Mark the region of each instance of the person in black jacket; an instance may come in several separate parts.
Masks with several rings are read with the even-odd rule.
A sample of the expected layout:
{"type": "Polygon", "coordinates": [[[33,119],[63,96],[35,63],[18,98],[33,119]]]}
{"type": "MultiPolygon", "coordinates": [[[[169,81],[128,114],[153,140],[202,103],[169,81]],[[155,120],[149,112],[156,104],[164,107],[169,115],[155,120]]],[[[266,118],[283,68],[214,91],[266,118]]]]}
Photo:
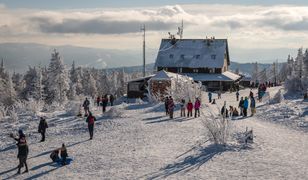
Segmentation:
{"type": "Polygon", "coordinates": [[[85,117],[88,116],[89,111],[90,101],[86,98],[83,104],[84,109],[85,113],[84,117],[85,115],[85,117]]]}
{"type": "Polygon", "coordinates": [[[91,114],[93,113],[89,112],[89,116],[87,117],[86,121],[88,124],[88,128],[90,136],[90,140],[94,139],[93,138],[94,127],[94,123],[96,120],[96,118],[91,114]]]}
{"type": "Polygon", "coordinates": [[[46,118],[45,120],[42,116],[40,119],[39,127],[38,128],[38,132],[41,133],[42,138],[41,141],[42,142],[46,141],[45,140],[45,136],[46,130],[48,127],[48,123],[47,125],[46,118]]]}
{"type": "Polygon", "coordinates": [[[113,106],[113,103],[115,99],[115,97],[111,94],[109,97],[110,105],[113,106]]]}
{"type": "Polygon", "coordinates": [[[9,135],[17,141],[18,153],[17,158],[19,159],[18,172],[16,173],[20,174],[21,167],[22,168],[25,164],[26,171],[25,169],[24,173],[28,172],[27,159],[27,155],[28,157],[29,150],[26,139],[25,135],[22,130],[19,130],[18,133],[19,133],[19,137],[14,137],[14,135],[12,134],[9,135]]]}
{"type": "Polygon", "coordinates": [[[68,156],[66,147],[64,143],[63,142],[61,149],[60,150],[60,154],[62,161],[62,165],[66,165],[67,164],[66,159],[68,156]]]}
{"type": "Polygon", "coordinates": [[[239,106],[238,106],[240,110],[240,116],[243,116],[244,115],[243,110],[244,112],[244,100],[242,96],[239,103],[239,106]]]}

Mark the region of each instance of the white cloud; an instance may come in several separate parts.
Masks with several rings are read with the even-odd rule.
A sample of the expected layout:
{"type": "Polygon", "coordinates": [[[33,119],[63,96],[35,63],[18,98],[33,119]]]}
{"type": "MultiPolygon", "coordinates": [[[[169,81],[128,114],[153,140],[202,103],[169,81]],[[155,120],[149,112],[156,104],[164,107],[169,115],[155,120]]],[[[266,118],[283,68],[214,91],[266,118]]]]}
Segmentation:
{"type": "Polygon", "coordinates": [[[184,19],[184,38],[205,38],[205,36],[215,36],[218,38],[229,38],[230,49],[279,48],[295,48],[308,43],[308,6],[302,6],[283,5],[271,6],[216,5],[200,4],[196,5],[178,5],[155,8],[113,9],[53,10],[55,11],[20,9],[10,9],[0,5],[0,40],[8,42],[18,42],[29,41],[55,45],[60,44],[69,44],[81,46],[106,48],[115,49],[139,49],[141,46],[141,40],[140,24],[146,24],[147,32],[147,46],[153,48],[157,49],[161,38],[166,38],[168,30],[175,34],[181,20],[184,19]]]}

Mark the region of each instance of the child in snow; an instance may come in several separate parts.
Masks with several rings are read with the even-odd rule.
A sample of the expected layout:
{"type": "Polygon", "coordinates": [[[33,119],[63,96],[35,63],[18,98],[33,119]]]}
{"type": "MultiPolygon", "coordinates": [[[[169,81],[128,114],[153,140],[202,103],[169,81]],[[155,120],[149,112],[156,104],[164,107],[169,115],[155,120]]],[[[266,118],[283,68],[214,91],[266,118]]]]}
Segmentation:
{"type": "Polygon", "coordinates": [[[51,158],[53,162],[58,162],[60,159],[58,155],[59,155],[59,149],[57,149],[51,152],[53,153],[50,154],[50,158],[51,158]]]}
{"type": "Polygon", "coordinates": [[[216,104],[216,103],[215,99],[213,99],[211,104],[216,104]]]}
{"type": "Polygon", "coordinates": [[[165,105],[165,110],[167,116],[169,111],[168,108],[168,102],[169,100],[167,96],[165,99],[165,103],[164,101],[165,105]]]}
{"type": "Polygon", "coordinates": [[[48,127],[48,125],[45,118],[41,117],[40,120],[38,130],[39,134],[40,132],[42,137],[40,142],[44,142],[45,140],[45,136],[46,130],[48,127]]]}
{"type": "Polygon", "coordinates": [[[200,109],[201,103],[199,99],[197,97],[194,105],[195,111],[195,119],[197,116],[200,117],[200,109]]]}
{"type": "Polygon", "coordinates": [[[169,115],[172,120],[173,118],[173,114],[175,105],[173,100],[171,96],[169,98],[168,105],[169,115]]]}
{"type": "Polygon", "coordinates": [[[66,147],[64,143],[63,142],[61,149],[60,150],[60,154],[62,161],[62,165],[66,165],[67,163],[66,164],[66,159],[68,156],[66,147]]]}
{"type": "Polygon", "coordinates": [[[252,97],[251,100],[250,104],[251,112],[251,116],[253,116],[256,112],[256,103],[254,97],[252,97]]]}
{"type": "Polygon", "coordinates": [[[213,102],[212,101],[212,93],[210,91],[208,94],[209,103],[213,102]]]}
{"type": "Polygon", "coordinates": [[[86,121],[88,124],[88,128],[90,136],[90,140],[94,139],[93,138],[94,127],[94,123],[96,120],[96,118],[91,114],[93,113],[89,112],[89,116],[87,117],[86,121]]]}
{"type": "Polygon", "coordinates": [[[180,106],[181,108],[181,117],[185,117],[185,100],[183,99],[182,98],[180,106]]]}
{"type": "Polygon", "coordinates": [[[248,101],[248,97],[245,97],[245,99],[243,105],[243,111],[244,115],[242,116],[247,117],[247,111],[249,103],[248,101]]]}
{"type": "Polygon", "coordinates": [[[192,117],[193,104],[192,103],[190,99],[189,102],[187,104],[187,108],[188,114],[187,112],[187,117],[192,117]]]}
{"type": "Polygon", "coordinates": [[[236,100],[239,101],[239,91],[237,91],[236,94],[236,100]]]}

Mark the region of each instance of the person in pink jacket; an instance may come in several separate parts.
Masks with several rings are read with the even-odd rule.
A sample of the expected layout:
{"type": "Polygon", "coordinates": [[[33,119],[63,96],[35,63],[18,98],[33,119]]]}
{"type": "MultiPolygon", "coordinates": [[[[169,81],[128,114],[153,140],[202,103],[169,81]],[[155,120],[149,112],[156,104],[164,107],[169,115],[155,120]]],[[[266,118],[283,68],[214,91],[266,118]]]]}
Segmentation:
{"type": "Polygon", "coordinates": [[[192,103],[190,99],[189,102],[187,104],[187,108],[188,114],[187,112],[187,117],[191,117],[192,115],[193,104],[192,103]]]}
{"type": "Polygon", "coordinates": [[[195,113],[195,119],[197,116],[197,114],[199,118],[200,116],[200,109],[201,103],[199,99],[197,97],[194,105],[195,113]]]}

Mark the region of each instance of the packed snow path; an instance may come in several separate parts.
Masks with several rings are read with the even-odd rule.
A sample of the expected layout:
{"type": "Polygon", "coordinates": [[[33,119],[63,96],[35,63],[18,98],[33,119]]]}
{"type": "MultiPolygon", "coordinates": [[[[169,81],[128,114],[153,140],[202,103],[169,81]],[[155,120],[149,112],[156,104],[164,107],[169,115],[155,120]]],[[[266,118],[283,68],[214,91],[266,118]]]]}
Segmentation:
{"type": "MultiPolygon", "coordinates": [[[[22,121],[13,125],[1,123],[0,174],[0,179],[95,179],[233,179],[307,179],[308,159],[308,134],[288,127],[259,119],[258,116],[231,121],[234,126],[234,130],[244,132],[246,127],[253,128],[255,137],[254,142],[251,146],[244,146],[235,142],[226,147],[215,146],[210,144],[207,140],[201,118],[180,118],[178,110],[175,114],[175,119],[171,120],[165,116],[163,105],[129,104],[121,107],[122,118],[102,116],[96,111],[98,118],[95,128],[94,139],[90,141],[84,118],[75,118],[61,113],[48,120],[50,127],[47,131],[46,143],[38,143],[40,135],[34,133],[37,128],[38,120],[22,121]],[[30,173],[15,176],[17,163],[15,142],[7,136],[13,127],[28,127],[26,132],[32,134],[28,139],[30,150],[28,164],[30,169],[30,173]],[[61,146],[63,141],[67,144],[69,154],[74,160],[70,165],[62,167],[56,166],[50,162],[49,155],[52,150],[61,146]]],[[[223,104],[223,100],[227,100],[231,104],[237,104],[234,93],[227,93],[222,95],[223,99],[217,101],[219,107],[223,104]]],[[[248,96],[249,90],[239,92],[248,96]]]]}

